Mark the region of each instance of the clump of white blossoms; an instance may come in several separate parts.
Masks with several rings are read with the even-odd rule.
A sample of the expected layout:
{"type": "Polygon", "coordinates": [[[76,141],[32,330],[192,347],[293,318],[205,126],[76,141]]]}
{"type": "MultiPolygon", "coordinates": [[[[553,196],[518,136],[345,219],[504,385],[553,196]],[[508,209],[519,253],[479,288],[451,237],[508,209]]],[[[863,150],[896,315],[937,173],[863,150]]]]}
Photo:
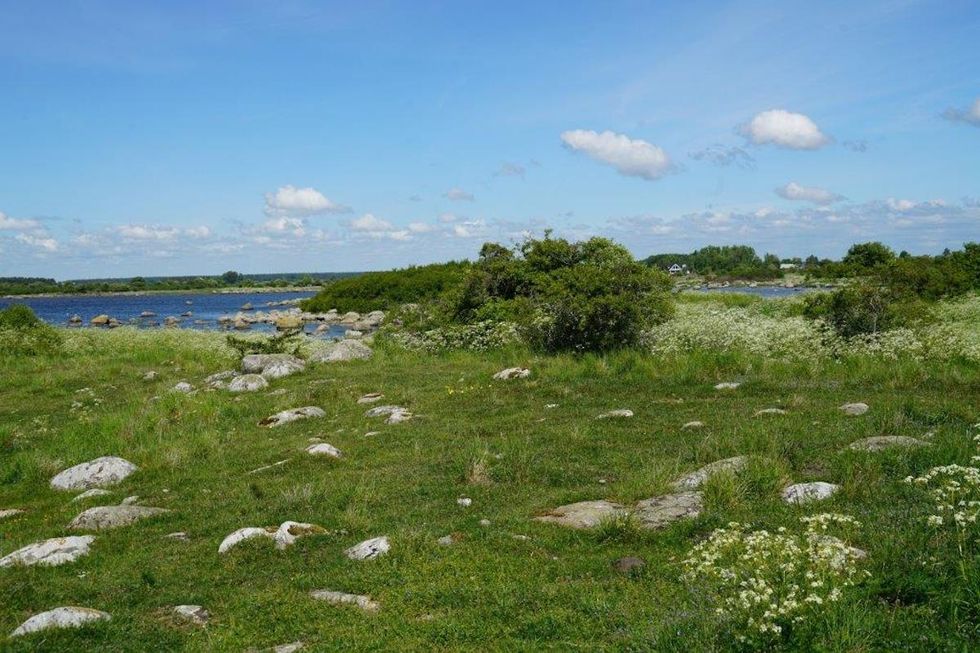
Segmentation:
{"type": "Polygon", "coordinates": [[[683,562],[685,581],[709,590],[718,616],[730,623],[737,638],[744,643],[763,643],[783,635],[792,625],[819,614],[827,606],[840,600],[845,589],[854,585],[866,575],[858,567],[858,562],[865,554],[828,532],[859,527],[860,523],[847,515],[827,513],[801,519],[805,527],[804,533],[791,533],[782,527],[773,532],[765,530],[749,531],[746,525],[735,522],[713,532],[708,539],[697,545],[683,562]]]}
{"type": "MultiPolygon", "coordinates": [[[[980,517],[980,467],[951,464],[932,468],[922,476],[905,478],[907,482],[927,489],[935,504],[933,513],[927,517],[927,522],[934,527],[954,526],[962,542],[972,532],[978,530],[978,517],[980,517]]],[[[975,465],[980,465],[980,456],[973,456],[971,462],[975,465]]],[[[980,434],[973,438],[980,450],[980,434]]]]}

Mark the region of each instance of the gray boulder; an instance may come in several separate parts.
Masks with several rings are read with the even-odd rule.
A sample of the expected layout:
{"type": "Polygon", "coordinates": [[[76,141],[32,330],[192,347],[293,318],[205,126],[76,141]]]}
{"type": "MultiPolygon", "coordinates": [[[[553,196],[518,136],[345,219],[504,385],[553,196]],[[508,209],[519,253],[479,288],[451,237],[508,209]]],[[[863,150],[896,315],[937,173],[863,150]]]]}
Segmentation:
{"type": "Polygon", "coordinates": [[[246,374],[236,377],[227,385],[230,392],[253,392],[267,388],[269,384],[264,376],[256,374],[246,374]]]}
{"type": "Polygon", "coordinates": [[[130,505],[119,505],[115,506],[99,506],[87,509],[81,513],[69,524],[69,528],[75,530],[105,530],[129,525],[143,519],[170,512],[166,509],[153,507],[130,505]]]}
{"type": "Polygon", "coordinates": [[[593,501],[584,501],[557,507],[546,514],[533,518],[537,521],[557,524],[563,526],[580,529],[592,528],[599,525],[602,521],[624,515],[628,512],[623,506],[604,500],[597,500],[593,501]]]}
{"type": "Polygon", "coordinates": [[[106,456],[76,465],[61,472],[51,479],[50,485],[53,489],[62,490],[84,490],[95,487],[104,487],[113,485],[123,480],[138,469],[135,465],[124,459],[118,457],[106,456]]]}
{"type": "Polygon", "coordinates": [[[339,362],[355,360],[366,360],[371,358],[373,354],[373,350],[363,342],[356,340],[341,340],[341,341],[329,344],[326,348],[314,354],[310,359],[316,362],[339,362]]]}
{"type": "Polygon", "coordinates": [[[731,458],[720,460],[709,464],[692,473],[686,475],[676,480],[673,485],[676,489],[683,490],[690,490],[697,489],[709,478],[715,474],[722,472],[737,472],[742,470],[748,464],[748,458],[745,456],[737,456],[731,458]]]}
{"type": "Polygon", "coordinates": [[[848,448],[857,451],[864,451],[875,452],[888,449],[901,448],[906,449],[926,446],[930,446],[930,443],[914,438],[906,436],[875,436],[856,441],[850,444],[848,448]]]}
{"type": "Polygon", "coordinates": [[[16,637],[53,628],[75,628],[92,622],[112,619],[110,614],[86,607],[66,606],[56,608],[32,616],[11,633],[11,637],[16,637]]]}
{"type": "Polygon", "coordinates": [[[326,413],[321,409],[314,406],[308,406],[282,411],[264,419],[258,423],[260,426],[275,427],[295,421],[304,419],[325,417],[326,413]]]}
{"type": "Polygon", "coordinates": [[[88,535],[47,539],[33,543],[15,551],[0,559],[0,567],[9,567],[17,565],[30,566],[38,565],[45,566],[57,566],[72,562],[89,553],[89,547],[96,537],[88,535]]]}

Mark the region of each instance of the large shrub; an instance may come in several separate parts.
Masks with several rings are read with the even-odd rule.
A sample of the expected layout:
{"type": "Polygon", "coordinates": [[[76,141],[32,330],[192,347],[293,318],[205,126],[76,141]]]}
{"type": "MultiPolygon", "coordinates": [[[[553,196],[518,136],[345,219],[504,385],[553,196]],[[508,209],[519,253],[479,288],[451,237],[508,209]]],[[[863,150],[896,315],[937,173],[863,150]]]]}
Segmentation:
{"type": "Polygon", "coordinates": [[[912,293],[873,281],[864,281],[847,286],[830,293],[817,293],[806,298],[803,311],[804,315],[811,318],[824,320],[841,336],[848,338],[855,336],[872,335],[900,327],[913,326],[931,319],[929,302],[912,293]]]}
{"type": "Polygon", "coordinates": [[[426,301],[436,298],[460,282],[469,266],[467,262],[450,262],[443,264],[435,264],[382,272],[371,272],[339,280],[329,284],[315,296],[303,303],[304,310],[322,312],[335,309],[341,312],[353,311],[362,312],[393,309],[402,304],[426,301]]]}
{"type": "Polygon", "coordinates": [[[61,337],[55,329],[38,318],[27,305],[14,304],[0,311],[0,353],[15,355],[33,355],[54,353],[59,349],[62,341],[61,337]]]}
{"type": "Polygon", "coordinates": [[[468,323],[490,320],[517,323],[530,342],[545,351],[604,351],[636,345],[643,331],[669,318],[673,311],[669,277],[634,260],[629,251],[607,239],[597,238],[577,243],[552,238],[547,233],[544,239],[528,239],[512,250],[493,243],[484,244],[479,259],[456,293],[451,309],[452,321],[468,323]]]}

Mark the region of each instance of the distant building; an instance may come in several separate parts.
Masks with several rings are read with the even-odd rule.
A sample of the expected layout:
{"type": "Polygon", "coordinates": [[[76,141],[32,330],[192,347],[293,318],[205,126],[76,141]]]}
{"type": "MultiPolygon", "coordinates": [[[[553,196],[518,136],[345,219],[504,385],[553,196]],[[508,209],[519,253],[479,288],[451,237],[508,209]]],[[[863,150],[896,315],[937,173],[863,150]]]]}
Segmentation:
{"type": "Polygon", "coordinates": [[[796,269],[797,267],[798,266],[794,263],[781,263],[779,267],[781,271],[782,270],[787,270],[796,269]]]}
{"type": "Polygon", "coordinates": [[[683,271],[683,267],[676,263],[671,265],[668,269],[668,273],[672,275],[681,273],[683,271]]]}

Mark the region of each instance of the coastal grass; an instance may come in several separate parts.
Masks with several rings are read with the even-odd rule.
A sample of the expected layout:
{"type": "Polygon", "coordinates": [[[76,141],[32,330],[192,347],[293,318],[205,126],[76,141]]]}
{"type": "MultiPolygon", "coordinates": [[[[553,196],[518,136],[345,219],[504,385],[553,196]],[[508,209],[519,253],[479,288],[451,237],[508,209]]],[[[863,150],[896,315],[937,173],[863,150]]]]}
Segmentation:
{"type": "Polygon", "coordinates": [[[97,535],[89,555],[64,566],[0,569],[0,650],[235,651],[302,640],[310,650],[553,650],[718,651],[737,648],[700,589],[681,582],[681,562],[692,546],[732,520],[763,528],[796,527],[802,515],[825,511],[848,513],[863,524],[850,543],[867,551],[869,578],[839,603],[776,644],[787,650],[975,650],[980,644],[980,565],[975,557],[956,559],[925,524],[929,500],[902,480],[939,464],[969,464],[980,410],[980,374],[974,362],[855,357],[782,360],[737,352],[692,352],[655,356],[631,351],[601,356],[542,356],[523,349],[431,355],[380,347],[371,361],[313,365],[254,394],[203,390],[202,377],[237,365],[219,334],[184,331],[81,331],[68,334],[61,354],[0,359],[0,508],[24,508],[25,514],[0,521],[0,556],[39,539],[67,535],[66,523],[85,508],[138,495],[140,504],[169,508],[171,513],[97,535]],[[583,532],[532,521],[533,516],[574,501],[604,499],[626,504],[668,491],[671,480],[712,461],[741,454],[752,456],[743,474],[714,476],[705,486],[706,508],[699,517],[650,532],[625,519],[583,532]],[[53,475],[71,465],[105,455],[122,455],[140,468],[105,497],[77,503],[47,485],[53,475]],[[226,535],[243,526],[273,526],[287,520],[318,523],[329,533],[304,538],[282,553],[265,540],[247,542],[219,557],[217,547],[226,535]],[[112,613],[110,622],[12,639],[5,636],[31,615],[62,605],[87,606],[112,613]],[[778,495],[787,483],[813,480],[839,483],[842,491],[818,506],[787,506],[778,495]],[[926,437],[932,447],[870,454],[842,450],[857,439],[878,435],[926,437]],[[367,417],[356,399],[367,392],[384,392],[384,403],[406,406],[417,418],[395,426],[367,417]],[[376,615],[314,601],[308,594],[317,588],[369,595],[382,606],[376,615]],[[277,411],[307,405],[323,407],[328,416],[268,430],[257,423],[277,411]],[[379,534],[391,538],[391,553],[373,561],[349,561],[343,549],[379,534]],[[177,604],[202,604],[212,615],[206,629],[180,623],[170,611],[177,604]],[[344,452],[340,460],[310,457],[302,451],[317,436],[344,452]],[[647,563],[641,572],[625,576],[611,567],[622,556],[641,556],[647,563]],[[493,373],[516,364],[533,369],[529,379],[493,382],[493,373]],[[837,407],[855,400],[872,406],[866,415],[848,418],[837,407]],[[596,420],[599,414],[618,407],[634,410],[633,418],[596,420]],[[200,389],[187,396],[170,390],[180,380],[200,389]],[[742,382],[734,392],[713,389],[719,381],[742,382]],[[188,543],[165,538],[174,530],[188,533],[188,543]],[[435,541],[452,532],[458,541],[446,548],[435,541]],[[788,414],[753,416],[774,406],[788,414]],[[701,429],[681,430],[694,419],[706,423],[701,429]],[[257,473],[249,471],[284,460],[289,462],[257,473]]]}

